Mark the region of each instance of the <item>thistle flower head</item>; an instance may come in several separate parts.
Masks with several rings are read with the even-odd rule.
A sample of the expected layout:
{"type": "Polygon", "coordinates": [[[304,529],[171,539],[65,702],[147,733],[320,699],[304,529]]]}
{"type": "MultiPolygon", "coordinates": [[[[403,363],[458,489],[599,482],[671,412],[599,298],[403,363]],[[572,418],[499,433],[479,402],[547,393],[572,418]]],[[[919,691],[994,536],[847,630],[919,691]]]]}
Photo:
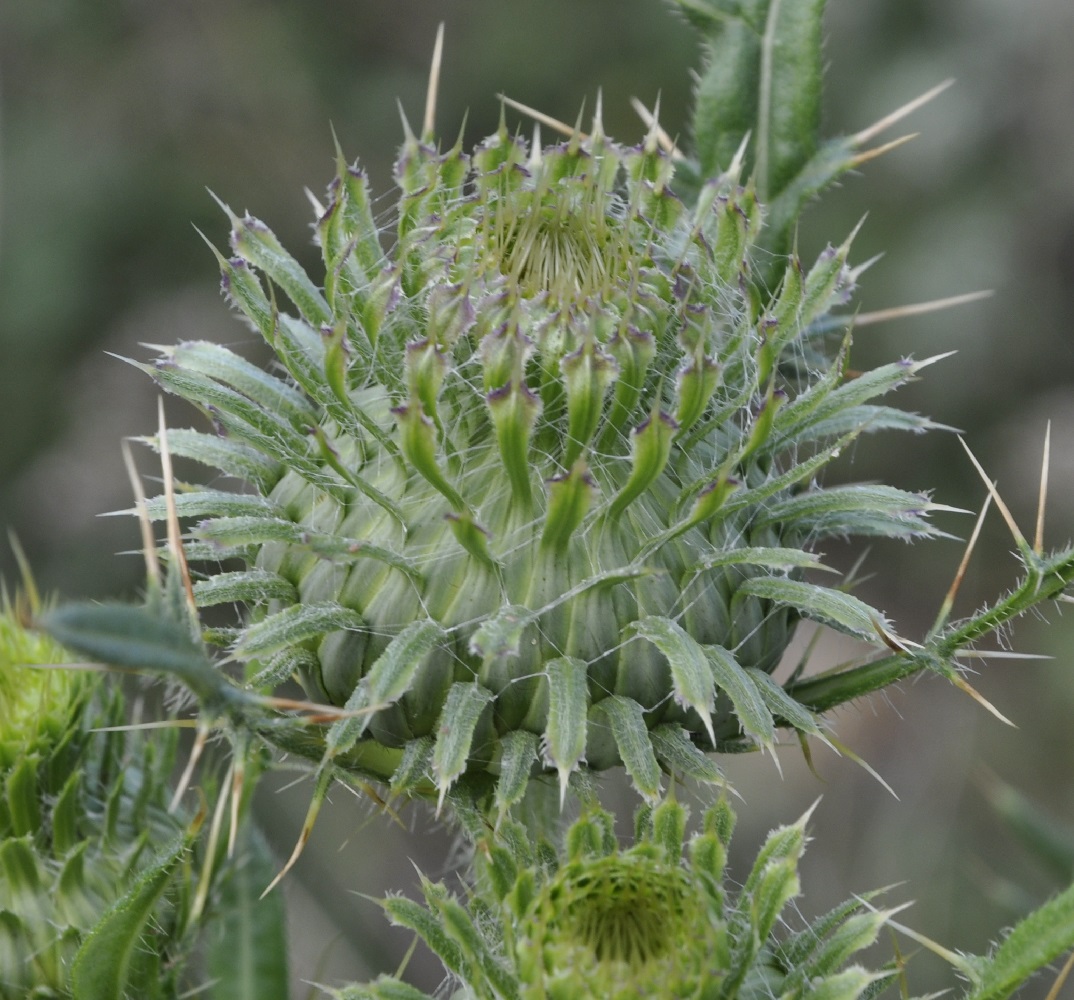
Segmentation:
{"type": "Polygon", "coordinates": [[[240,628],[219,634],[257,686],[297,676],[314,699],[345,707],[354,716],[327,735],[323,760],[389,779],[396,789],[433,788],[441,798],[464,775],[494,774],[500,816],[523,796],[529,777],[548,772],[565,792],[573,772],[624,764],[643,796],[658,797],[662,771],[719,779],[703,752],[732,744],[771,745],[776,717],[813,734],[818,722],[770,679],[799,617],[811,617],[875,644],[884,616],[848,595],[802,579],[820,539],[857,532],[905,537],[928,534],[928,498],[885,487],[820,488],[816,475],[863,430],[929,427],[929,422],[870,402],[911,378],[920,365],[902,360],[847,382],[846,343],[826,341],[819,321],[848,299],[858,273],[847,264],[848,245],[827,249],[808,271],[792,257],[777,288],[756,275],[753,260],[764,212],[737,165],[706,183],[690,206],[674,192],[674,161],[651,135],[637,147],[608,140],[598,120],[591,131],[545,147],[500,129],[469,154],[408,133],[395,169],[400,193],[392,242],[374,219],[366,176],[342,158],[315,227],[325,264],[323,284],[313,282],[259,220],[232,215],[232,258],[219,257],[226,294],[276,352],[282,372],[265,373],[224,347],[194,341],[168,348],[149,370],[164,388],[192,400],[210,417],[214,431],[172,430],[169,447],[250,483],[252,494],[191,487],[179,496],[179,514],[196,519],[187,549],[192,560],[242,559],[245,570],[206,573],[194,588],[202,605],[241,600],[250,610],[240,628]]]}

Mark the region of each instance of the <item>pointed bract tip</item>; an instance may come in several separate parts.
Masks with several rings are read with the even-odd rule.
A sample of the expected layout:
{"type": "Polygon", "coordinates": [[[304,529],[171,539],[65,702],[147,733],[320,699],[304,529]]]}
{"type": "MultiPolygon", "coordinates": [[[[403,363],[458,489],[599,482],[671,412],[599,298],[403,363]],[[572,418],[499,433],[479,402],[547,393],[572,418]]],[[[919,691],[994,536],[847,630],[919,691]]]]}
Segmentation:
{"type": "Polygon", "coordinates": [[[850,165],[851,169],[859,167],[870,161],[878,158],[918,137],[920,133],[915,132],[904,135],[889,142],[862,152],[852,158],[850,165]]]}
{"type": "Polygon", "coordinates": [[[949,78],[886,115],[876,122],[855,134],[851,138],[851,144],[859,146],[867,142],[930,101],[947,89],[955,82],[953,78],[949,78]]]}
{"type": "Polygon", "coordinates": [[[501,126],[503,122],[503,115],[502,110],[504,106],[509,106],[534,120],[564,135],[572,138],[576,137],[583,141],[589,138],[585,133],[580,132],[581,115],[575,128],[547,114],[513,99],[505,94],[501,93],[496,96],[501,102],[501,126]]]}
{"type": "Polygon", "coordinates": [[[984,469],[961,435],[959,441],[988,490],[1010,531],[1019,550],[1025,553],[1028,548],[1028,544],[1013,518],[1007,506],[1000,496],[995,485],[988,477],[984,469]]]}
{"type": "Polygon", "coordinates": [[[431,63],[427,89],[426,100],[422,131],[422,141],[432,143],[435,133],[435,116],[438,94],[443,51],[444,33],[445,27],[444,22],[440,22],[437,31],[431,63]]]}
{"type": "Polygon", "coordinates": [[[823,798],[823,795],[819,795],[807,809],[803,814],[798,821],[803,827],[808,824],[814,813],[819,806],[823,798]]]}
{"type": "Polygon", "coordinates": [[[226,268],[227,263],[227,259],[219,250],[215,245],[197,225],[192,223],[193,228],[211,250],[217,259],[218,263],[222,269],[226,268]]]}
{"type": "Polygon", "coordinates": [[[399,112],[404,135],[404,146],[413,148],[417,146],[417,139],[410,125],[401,101],[397,97],[397,107],[399,112]]]}
{"type": "Polygon", "coordinates": [[[735,183],[739,181],[744,164],[746,152],[751,136],[751,131],[747,131],[744,135],[732,158],[727,170],[728,177],[735,183]]]}
{"type": "Polygon", "coordinates": [[[656,147],[651,144],[655,141],[675,161],[686,159],[677,146],[676,142],[659,124],[658,118],[659,112],[659,96],[653,112],[649,110],[639,99],[633,96],[630,100],[632,107],[645,125],[648,131],[643,143],[643,148],[648,152],[654,152],[656,147]]]}
{"type": "Polygon", "coordinates": [[[304,192],[314,211],[315,217],[319,219],[324,216],[326,209],[325,207],[308,187],[304,187],[304,192]]]}
{"type": "Polygon", "coordinates": [[[956,673],[950,677],[951,682],[960,690],[968,695],[1001,722],[1013,728],[1018,728],[1015,723],[1000,712],[994,705],[963,678],[956,673]]]}
{"type": "Polygon", "coordinates": [[[1038,556],[1043,554],[1043,541],[1048,484],[1050,467],[1051,433],[1051,419],[1047,423],[1043,451],[1039,491],[1037,516],[1035,528],[1033,550],[1038,556]]]}
{"type": "Polygon", "coordinates": [[[645,152],[650,154],[655,153],[660,146],[660,141],[662,130],[659,125],[660,103],[660,94],[658,93],[652,112],[648,131],[644,141],[644,146],[645,152]]]}
{"type": "Polygon", "coordinates": [[[971,303],[992,297],[994,290],[986,289],[892,308],[859,314],[855,319],[855,326],[869,325],[901,318],[926,314],[971,303]]]}
{"type": "Polygon", "coordinates": [[[224,212],[228,217],[233,227],[237,227],[241,222],[240,217],[220,198],[207,186],[206,190],[210,196],[224,212]]]}
{"type": "Polygon", "coordinates": [[[582,124],[585,113],[585,102],[584,99],[578,113],[575,124],[570,133],[570,139],[568,147],[571,152],[576,152],[581,142],[589,138],[587,134],[582,131],[582,124]]]}
{"type": "Polygon", "coordinates": [[[535,121],[534,126],[530,155],[528,159],[528,165],[531,170],[536,172],[543,160],[543,155],[541,141],[540,124],[535,121]]]}
{"type": "Polygon", "coordinates": [[[601,139],[605,136],[602,116],[603,111],[602,100],[602,89],[598,87],[594,112],[592,119],[592,135],[594,139],[601,139]]]}

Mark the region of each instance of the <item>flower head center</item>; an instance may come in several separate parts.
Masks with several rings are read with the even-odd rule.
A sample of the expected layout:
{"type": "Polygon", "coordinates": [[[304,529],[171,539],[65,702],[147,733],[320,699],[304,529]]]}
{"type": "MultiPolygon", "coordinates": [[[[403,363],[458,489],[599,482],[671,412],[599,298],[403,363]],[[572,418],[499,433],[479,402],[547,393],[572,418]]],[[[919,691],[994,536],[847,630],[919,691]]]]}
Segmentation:
{"type": "Polygon", "coordinates": [[[675,951],[682,927],[686,889],[680,869],[639,857],[614,856],[584,863],[578,870],[569,870],[553,889],[549,897],[557,911],[557,935],[586,947],[598,964],[623,963],[636,971],[675,951]]]}
{"type": "Polygon", "coordinates": [[[599,291],[608,277],[608,266],[605,256],[606,235],[588,212],[584,214],[545,209],[522,218],[513,238],[504,248],[500,266],[502,271],[514,280],[523,295],[532,297],[546,291],[553,302],[563,304],[581,300],[599,291]]]}

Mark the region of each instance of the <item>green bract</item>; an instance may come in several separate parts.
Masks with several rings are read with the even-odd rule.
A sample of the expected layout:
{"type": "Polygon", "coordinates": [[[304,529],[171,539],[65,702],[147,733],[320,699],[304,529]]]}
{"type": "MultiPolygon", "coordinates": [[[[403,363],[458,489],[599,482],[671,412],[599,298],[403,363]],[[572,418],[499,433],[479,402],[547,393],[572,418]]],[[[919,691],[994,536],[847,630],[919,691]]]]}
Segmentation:
{"type": "Polygon", "coordinates": [[[775,719],[815,733],[813,717],[769,679],[802,615],[875,643],[886,627],[882,615],[846,594],[802,579],[824,537],[856,533],[908,537],[928,534],[929,499],[884,486],[821,488],[816,478],[826,463],[863,431],[928,427],[928,421],[872,402],[911,378],[921,365],[903,360],[850,379],[845,374],[848,341],[827,342],[817,322],[848,300],[856,280],[844,246],[827,249],[809,270],[792,257],[773,289],[757,276],[753,257],[764,211],[736,165],[703,186],[692,208],[674,194],[674,159],[651,135],[640,147],[606,139],[597,119],[591,132],[545,148],[500,130],[466,156],[458,143],[446,152],[409,134],[395,168],[401,193],[394,236],[375,224],[366,177],[342,158],[316,227],[325,267],[322,284],[309,279],[260,221],[232,216],[232,259],[220,258],[225,292],[277,354],[279,372],[264,372],[224,347],[197,341],[167,349],[149,370],[164,388],[199,405],[214,431],[172,430],[169,447],[251,484],[253,494],[193,488],[179,496],[179,515],[196,518],[187,555],[200,560],[242,559],[246,569],[204,575],[194,588],[200,603],[245,602],[248,618],[224,639],[256,685],[296,676],[313,698],[366,714],[339,724],[328,740],[328,756],[375,743],[389,753],[363,755],[370,772],[404,789],[431,780],[441,797],[463,773],[496,773],[501,812],[520,797],[532,772],[557,773],[562,794],[573,771],[624,764],[642,795],[658,796],[661,769],[714,777],[700,752],[743,743],[770,745],[775,719]]]}

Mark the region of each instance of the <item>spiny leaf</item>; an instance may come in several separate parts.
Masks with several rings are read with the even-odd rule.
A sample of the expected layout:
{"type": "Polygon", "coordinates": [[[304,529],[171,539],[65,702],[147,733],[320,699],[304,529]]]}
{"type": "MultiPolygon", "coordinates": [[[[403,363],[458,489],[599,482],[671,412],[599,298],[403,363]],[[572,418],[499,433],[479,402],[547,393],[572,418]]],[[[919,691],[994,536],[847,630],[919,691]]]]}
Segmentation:
{"type": "Polygon", "coordinates": [[[113,1000],[128,995],[130,965],[136,948],[140,946],[157,902],[179,868],[188,845],[181,835],[176,838],[138,878],[127,892],[103,914],[100,920],[83,942],[72,966],[71,981],[74,993],[80,1000],[113,1000]]]}
{"type": "Polygon", "coordinates": [[[721,771],[714,761],[695,746],[682,727],[674,724],[663,724],[654,728],[649,734],[652,745],[658,759],[673,775],[689,777],[706,784],[722,784],[724,779],[721,771]]]}
{"type": "Polygon", "coordinates": [[[238,659],[250,659],[264,656],[320,636],[328,632],[344,629],[360,629],[364,623],[361,614],[332,602],[321,602],[312,604],[295,605],[267,617],[249,628],[233,653],[238,659]]]}
{"type": "Polygon", "coordinates": [[[632,699],[613,694],[593,706],[592,713],[602,718],[611,731],[623,763],[635,787],[642,796],[651,801],[660,797],[660,771],[645,724],[642,707],[632,699]]]}
{"type": "Polygon", "coordinates": [[[763,746],[770,746],[775,736],[772,716],[752,679],[737,662],[732,653],[719,646],[708,645],[703,647],[716,685],[727,695],[731,702],[743,731],[763,746]]]}
{"type": "Polygon", "coordinates": [[[276,599],[292,602],[298,597],[294,586],[287,580],[274,573],[262,570],[248,570],[220,573],[208,579],[195,582],[193,588],[198,607],[206,607],[224,603],[243,602],[252,605],[265,601],[276,599]]]}
{"type": "Polygon", "coordinates": [[[286,1000],[288,994],[287,949],[284,902],[280,893],[259,900],[264,885],[273,877],[273,862],[265,842],[251,825],[242,826],[238,851],[239,861],[227,872],[220,889],[218,919],[212,923],[207,954],[208,969],[213,982],[209,995],[214,1000],[286,1000]]]}
{"type": "MultiPolygon", "coordinates": [[[[787,187],[816,151],[820,120],[821,58],[820,34],[824,0],[791,3],[778,0],[762,0],[748,5],[717,0],[678,0],[679,4],[706,35],[707,61],[697,90],[694,129],[703,180],[729,168],[733,157],[748,132],[753,135],[753,172],[761,200],[769,200],[787,187]]],[[[782,242],[786,233],[773,234],[782,242]]]]}
{"type": "Polygon", "coordinates": [[[239,698],[241,694],[211,662],[201,647],[192,639],[188,628],[140,606],[112,604],[71,604],[56,608],[42,617],[40,625],[65,647],[97,662],[132,671],[147,671],[171,675],[181,680],[195,692],[202,701],[225,701],[239,698]]]}
{"type": "MultiPolygon", "coordinates": [[[[226,475],[242,479],[258,486],[267,493],[279,478],[283,470],[281,463],[241,441],[222,436],[211,435],[190,429],[168,429],[167,437],[169,449],[172,455],[191,459],[219,470],[226,475]]],[[[153,438],[147,442],[159,450],[157,440],[153,438]]]]}
{"type": "Polygon", "coordinates": [[[331,756],[347,752],[365,731],[371,719],[370,709],[389,706],[403,696],[412,686],[414,678],[429,652],[444,638],[444,630],[438,623],[428,619],[410,623],[394,637],[347,700],[343,710],[354,717],[340,719],[332,725],[326,738],[326,752],[331,756]]]}
{"type": "Polygon", "coordinates": [[[792,726],[801,733],[817,736],[827,741],[816,719],[808,709],[790,695],[768,674],[756,668],[746,668],[747,673],[754,683],[766,706],[773,716],[792,726]]]}
{"type": "Polygon", "coordinates": [[[500,775],[496,785],[495,798],[499,817],[504,817],[510,808],[524,797],[532,769],[537,760],[537,751],[539,736],[526,730],[515,730],[504,734],[501,740],[502,752],[500,764],[500,775]]]}
{"type": "Polygon", "coordinates": [[[482,713],[495,697],[491,692],[477,683],[467,682],[455,682],[449,691],[437,727],[436,745],[433,754],[432,767],[439,790],[438,810],[449,788],[464,770],[472,749],[475,732],[482,713]]]}
{"type": "Polygon", "coordinates": [[[584,756],[586,743],[587,701],[586,679],[587,671],[585,663],[577,658],[560,657],[546,663],[549,697],[548,719],[544,740],[544,756],[557,770],[559,775],[561,807],[564,800],[569,777],[584,756]]]}
{"type": "Polygon", "coordinates": [[[682,706],[694,709],[701,718],[714,745],[716,741],[711,718],[714,701],[713,674],[707,661],[703,647],[671,619],[661,616],[650,616],[633,623],[632,629],[636,634],[654,644],[667,659],[670,667],[675,697],[682,706]]]}
{"type": "Polygon", "coordinates": [[[747,580],[739,586],[736,596],[749,596],[762,598],[792,607],[806,617],[868,642],[875,643],[878,637],[877,625],[887,629],[887,622],[882,614],[852,595],[801,581],[768,577],[756,577],[747,580]]]}
{"type": "Polygon", "coordinates": [[[459,944],[446,933],[437,917],[424,906],[419,903],[401,896],[385,899],[382,904],[392,924],[408,928],[418,934],[426,944],[440,959],[449,972],[465,977],[467,970],[459,944]]]}
{"type": "Polygon", "coordinates": [[[1074,887],[1073,885],[1022,919],[1005,938],[996,951],[986,959],[978,959],[973,963],[978,973],[966,1000],[1001,1000],[1013,994],[1033,973],[1047,965],[1074,946],[1074,887]]]}

